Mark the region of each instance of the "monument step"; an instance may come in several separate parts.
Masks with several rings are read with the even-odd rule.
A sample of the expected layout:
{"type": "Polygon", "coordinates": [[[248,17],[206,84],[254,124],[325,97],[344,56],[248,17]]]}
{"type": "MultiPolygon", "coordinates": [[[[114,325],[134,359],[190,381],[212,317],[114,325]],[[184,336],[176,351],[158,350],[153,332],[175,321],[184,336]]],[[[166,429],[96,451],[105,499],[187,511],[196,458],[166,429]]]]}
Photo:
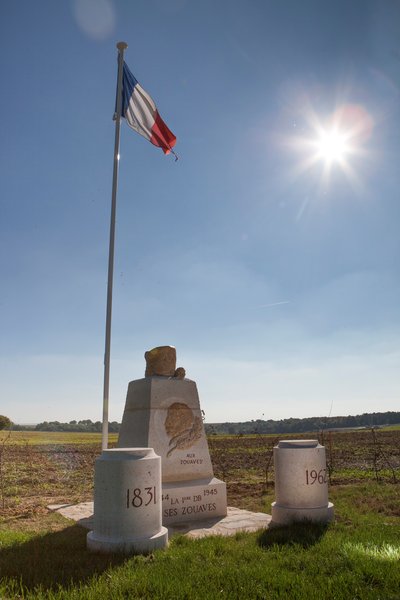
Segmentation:
{"type": "Polygon", "coordinates": [[[227,513],[227,507],[226,484],[214,477],[209,479],[192,480],[183,482],[166,482],[162,484],[162,521],[164,526],[168,526],[175,523],[214,518],[225,517],[227,513]]]}
{"type": "MultiPolygon", "coordinates": [[[[233,507],[227,507],[227,517],[210,518],[206,520],[178,523],[168,526],[169,536],[179,534],[194,538],[200,538],[213,535],[230,536],[234,535],[239,532],[253,532],[269,527],[271,520],[271,515],[264,513],[257,513],[233,507]]],[[[47,507],[50,510],[58,513],[67,518],[77,522],[77,524],[87,529],[92,529],[93,525],[93,502],[84,502],[75,505],[71,504],[54,504],[47,507]]]]}

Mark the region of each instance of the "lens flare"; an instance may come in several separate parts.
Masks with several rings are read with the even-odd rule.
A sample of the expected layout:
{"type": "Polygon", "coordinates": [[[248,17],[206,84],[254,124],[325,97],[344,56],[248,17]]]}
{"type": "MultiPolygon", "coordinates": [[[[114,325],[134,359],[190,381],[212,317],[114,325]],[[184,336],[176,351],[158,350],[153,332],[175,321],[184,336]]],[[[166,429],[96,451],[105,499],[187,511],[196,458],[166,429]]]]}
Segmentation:
{"type": "Polygon", "coordinates": [[[115,29],[116,23],[116,13],[113,5],[110,0],[74,0],[73,10],[75,19],[80,29],[91,38],[97,40],[103,40],[111,36],[115,29]]]}
{"type": "Polygon", "coordinates": [[[343,160],[350,149],[347,143],[346,135],[340,132],[333,130],[329,131],[322,131],[319,135],[319,137],[316,142],[316,147],[318,154],[321,159],[331,163],[335,161],[341,162],[343,160]]]}
{"type": "Polygon", "coordinates": [[[361,166],[360,157],[367,158],[366,144],[372,132],[374,123],[366,109],[360,105],[350,104],[342,104],[337,107],[330,117],[324,119],[320,119],[310,105],[304,115],[304,122],[303,131],[308,131],[308,136],[297,136],[289,140],[290,147],[298,153],[299,157],[293,172],[294,177],[313,171],[314,175],[319,173],[319,188],[326,190],[335,171],[341,171],[346,177],[351,186],[361,192],[363,187],[356,166],[361,166]]]}

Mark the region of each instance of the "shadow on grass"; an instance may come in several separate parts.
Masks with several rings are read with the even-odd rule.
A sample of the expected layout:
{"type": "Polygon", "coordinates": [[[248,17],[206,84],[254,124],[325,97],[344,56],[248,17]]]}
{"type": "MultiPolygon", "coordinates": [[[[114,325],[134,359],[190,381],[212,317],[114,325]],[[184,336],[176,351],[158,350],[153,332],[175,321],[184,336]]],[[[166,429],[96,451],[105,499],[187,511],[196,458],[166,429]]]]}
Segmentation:
{"type": "Polygon", "coordinates": [[[0,570],[1,578],[5,580],[9,579],[26,589],[31,590],[39,586],[46,590],[53,589],[83,582],[104,571],[111,566],[119,566],[128,559],[124,555],[105,555],[89,553],[86,549],[86,537],[87,531],[80,526],[74,525],[63,530],[35,537],[27,542],[15,544],[2,549],[0,553],[0,570]]]}
{"type": "Polygon", "coordinates": [[[273,526],[261,533],[258,539],[259,546],[267,549],[277,545],[280,546],[291,546],[298,545],[304,548],[308,548],[318,543],[328,529],[328,525],[324,524],[317,524],[305,521],[286,526],[273,526]]]}

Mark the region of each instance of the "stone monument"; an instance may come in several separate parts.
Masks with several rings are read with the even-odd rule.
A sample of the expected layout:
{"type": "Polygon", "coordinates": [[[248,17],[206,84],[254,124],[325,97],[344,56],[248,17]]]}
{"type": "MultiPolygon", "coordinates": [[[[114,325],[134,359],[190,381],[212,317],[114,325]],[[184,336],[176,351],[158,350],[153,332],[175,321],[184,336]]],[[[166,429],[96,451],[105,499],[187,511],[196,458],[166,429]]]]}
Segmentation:
{"type": "Polygon", "coordinates": [[[165,548],[168,543],[168,530],[162,526],[161,481],[161,458],[154,453],[153,448],[133,448],[131,449],[107,449],[96,459],[95,468],[94,503],[94,515],[93,530],[87,534],[87,548],[93,552],[114,553],[147,553],[159,548],[165,548]]]}
{"type": "Polygon", "coordinates": [[[272,523],[282,525],[305,520],[318,523],[328,523],[334,519],[334,505],[328,501],[328,481],[325,448],[319,444],[317,440],[307,440],[281,440],[274,449],[275,485],[276,501],[272,503],[272,523]]]}
{"type": "Polygon", "coordinates": [[[224,517],[227,513],[226,484],[214,477],[200,406],[196,383],[185,377],[185,371],[182,367],[176,368],[176,350],[170,346],[161,346],[153,349],[145,353],[146,365],[145,377],[129,382],[126,401],[118,443],[119,448],[151,447],[162,459],[162,519],[163,525],[194,520],[208,519],[214,517],[224,517]]]}

